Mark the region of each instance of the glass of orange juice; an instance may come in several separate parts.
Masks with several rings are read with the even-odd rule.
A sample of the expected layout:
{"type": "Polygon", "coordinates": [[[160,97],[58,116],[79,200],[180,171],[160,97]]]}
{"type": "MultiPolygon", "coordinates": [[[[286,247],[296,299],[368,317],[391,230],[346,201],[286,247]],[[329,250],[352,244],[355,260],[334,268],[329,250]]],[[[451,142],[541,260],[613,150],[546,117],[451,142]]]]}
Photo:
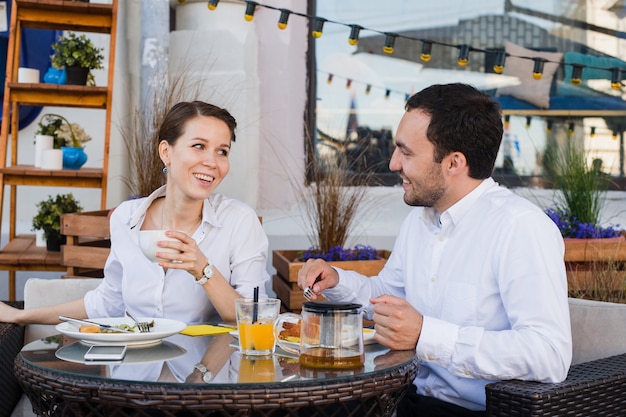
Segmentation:
{"type": "Polygon", "coordinates": [[[239,336],[239,344],[240,352],[244,355],[264,356],[273,354],[275,347],[275,340],[273,330],[274,322],[279,314],[280,306],[280,299],[267,299],[258,301],[254,301],[249,299],[235,299],[237,323],[239,336]]]}

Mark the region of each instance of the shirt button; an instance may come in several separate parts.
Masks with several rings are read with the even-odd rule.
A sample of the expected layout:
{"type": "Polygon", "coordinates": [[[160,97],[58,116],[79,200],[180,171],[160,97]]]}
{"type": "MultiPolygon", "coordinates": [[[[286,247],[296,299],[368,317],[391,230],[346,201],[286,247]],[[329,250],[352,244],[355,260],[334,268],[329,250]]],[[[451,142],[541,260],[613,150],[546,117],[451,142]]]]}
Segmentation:
{"type": "Polygon", "coordinates": [[[430,353],[427,357],[429,361],[433,361],[434,360],[434,356],[431,354],[430,353]]]}
{"type": "Polygon", "coordinates": [[[431,278],[431,282],[435,282],[436,280],[436,279],[433,275],[431,278]]]}
{"type": "Polygon", "coordinates": [[[471,372],[469,371],[465,371],[465,375],[468,376],[472,375],[471,374],[471,372]]]}
{"type": "Polygon", "coordinates": [[[431,393],[431,389],[428,387],[426,387],[425,390],[425,392],[429,394],[431,393]]]}
{"type": "Polygon", "coordinates": [[[445,240],[445,236],[439,236],[438,239],[441,243],[442,242],[445,240]]]}

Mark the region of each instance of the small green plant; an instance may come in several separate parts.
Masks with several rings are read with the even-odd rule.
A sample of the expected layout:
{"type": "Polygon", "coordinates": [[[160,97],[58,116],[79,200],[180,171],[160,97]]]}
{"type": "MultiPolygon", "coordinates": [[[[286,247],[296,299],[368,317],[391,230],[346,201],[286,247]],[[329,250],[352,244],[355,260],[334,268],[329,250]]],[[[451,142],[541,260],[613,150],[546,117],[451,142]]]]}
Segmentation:
{"type": "Polygon", "coordinates": [[[52,64],[55,68],[59,68],[75,66],[92,69],[103,69],[102,63],[104,58],[102,53],[103,49],[95,47],[89,38],[84,34],[79,36],[72,32],[68,32],[65,36],[60,36],[52,46],[54,53],[51,57],[52,64]]]}
{"type": "Polygon", "coordinates": [[[556,195],[554,208],[549,208],[545,211],[558,225],[564,237],[590,238],[618,236],[622,231],[618,226],[605,228],[600,226],[600,217],[609,185],[610,178],[588,164],[585,152],[569,142],[561,152],[554,150],[545,156],[549,159],[550,174],[554,187],[561,192],[556,195]]]}
{"type": "Polygon", "coordinates": [[[45,239],[55,235],[60,235],[60,219],[62,214],[69,213],[79,212],[83,210],[82,206],[79,203],[74,197],[72,193],[67,194],[57,194],[55,198],[50,195],[48,199],[37,203],[38,211],[33,220],[32,224],[33,230],[43,230],[45,239]]]}

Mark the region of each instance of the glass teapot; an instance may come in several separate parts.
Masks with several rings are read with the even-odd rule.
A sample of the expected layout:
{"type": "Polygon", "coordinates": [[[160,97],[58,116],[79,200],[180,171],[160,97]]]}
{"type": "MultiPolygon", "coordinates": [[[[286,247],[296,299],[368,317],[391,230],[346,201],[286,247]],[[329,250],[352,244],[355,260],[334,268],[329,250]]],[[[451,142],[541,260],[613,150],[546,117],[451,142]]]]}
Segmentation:
{"type": "Polygon", "coordinates": [[[327,302],[304,302],[301,315],[290,313],[284,313],[279,316],[274,325],[274,333],[277,343],[283,350],[298,355],[300,364],[307,367],[316,368],[345,369],[363,366],[364,360],[363,333],[363,322],[360,304],[327,302]]]}

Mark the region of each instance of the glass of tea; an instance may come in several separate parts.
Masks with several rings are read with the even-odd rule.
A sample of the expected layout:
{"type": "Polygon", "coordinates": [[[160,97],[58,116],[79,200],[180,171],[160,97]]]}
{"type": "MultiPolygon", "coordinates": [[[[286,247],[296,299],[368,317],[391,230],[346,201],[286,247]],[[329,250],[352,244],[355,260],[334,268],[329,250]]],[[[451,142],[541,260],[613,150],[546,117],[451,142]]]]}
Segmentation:
{"type": "Polygon", "coordinates": [[[316,302],[304,302],[301,315],[290,313],[280,314],[274,326],[274,331],[279,347],[291,353],[299,355],[299,363],[304,367],[323,369],[347,369],[361,367],[364,362],[364,349],[361,305],[350,303],[316,302]]]}

